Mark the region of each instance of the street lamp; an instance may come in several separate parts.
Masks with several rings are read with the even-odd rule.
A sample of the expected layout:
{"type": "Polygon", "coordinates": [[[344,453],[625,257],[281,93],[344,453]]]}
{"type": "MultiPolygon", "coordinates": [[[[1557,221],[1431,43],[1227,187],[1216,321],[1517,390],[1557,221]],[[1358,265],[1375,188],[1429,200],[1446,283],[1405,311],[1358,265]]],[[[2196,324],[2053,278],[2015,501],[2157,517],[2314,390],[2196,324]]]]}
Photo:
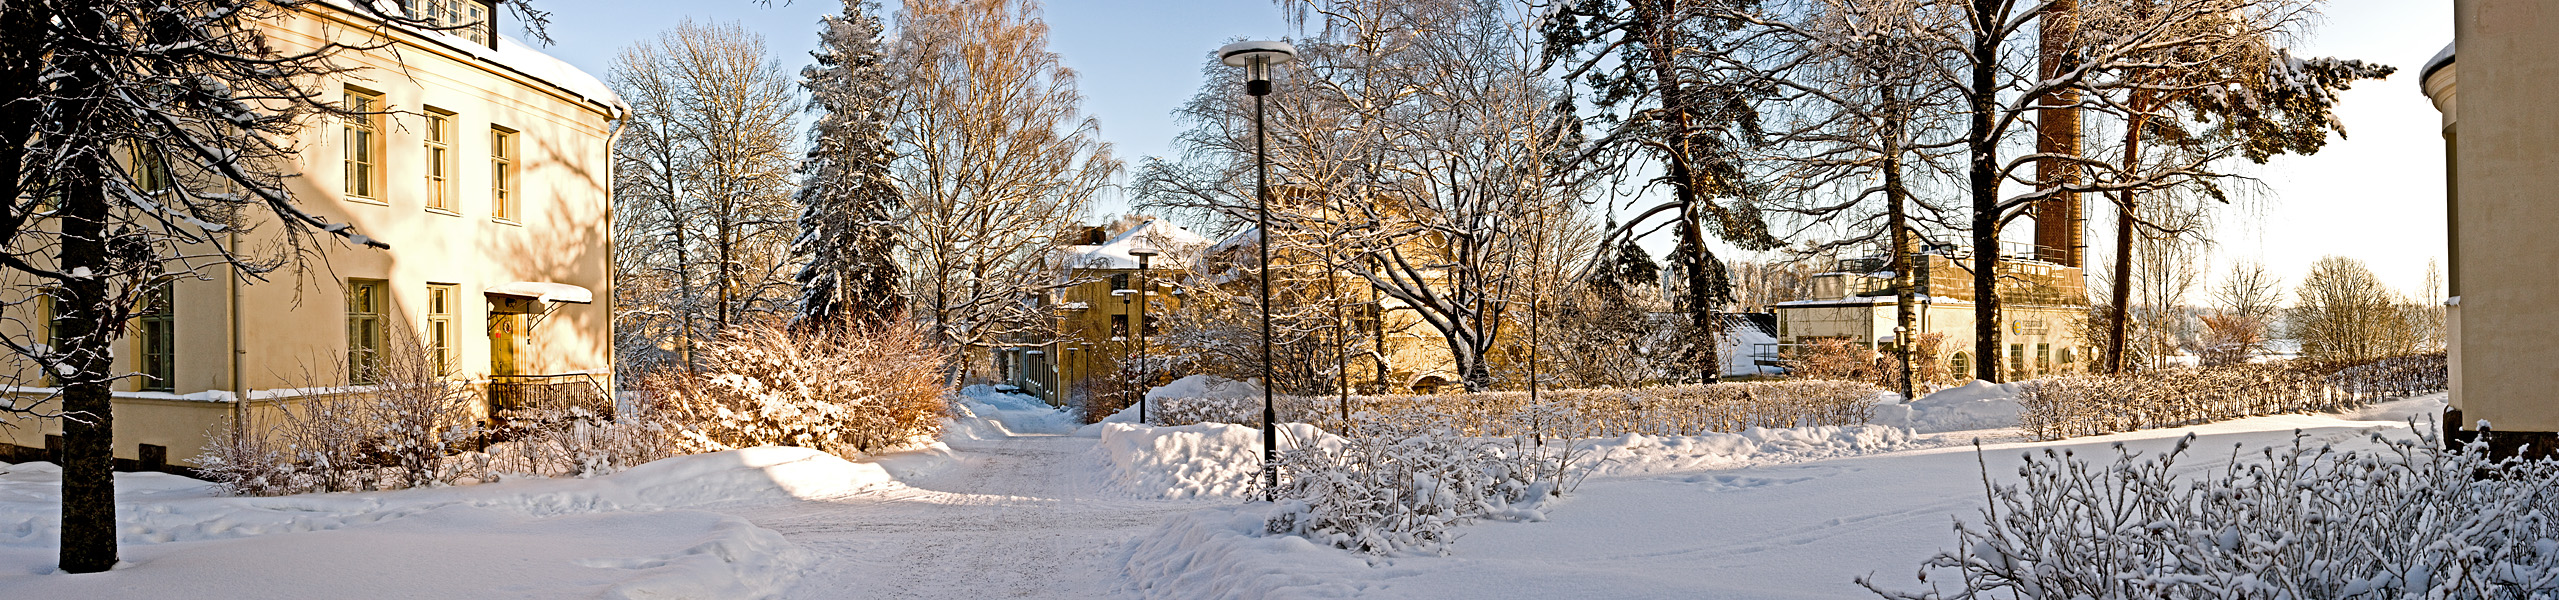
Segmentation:
{"type": "Polygon", "coordinates": [[[1247,94],[1254,98],[1257,176],[1257,228],[1260,238],[1256,244],[1261,265],[1259,287],[1262,369],[1265,406],[1262,415],[1264,472],[1266,485],[1266,499],[1276,501],[1278,482],[1276,452],[1275,411],[1273,407],[1272,328],[1270,317],[1269,251],[1272,235],[1269,219],[1269,205],[1267,144],[1265,126],[1265,97],[1272,91],[1271,66],[1293,61],[1297,55],[1291,44],[1278,41],[1245,41],[1226,45],[1218,50],[1222,63],[1243,68],[1247,94]]]}
{"type": "MultiPolygon", "coordinates": [[[[1135,326],[1138,343],[1137,361],[1145,386],[1151,386],[1154,379],[1151,368],[1144,362],[1147,358],[1148,308],[1154,288],[1150,276],[1150,259],[1161,252],[1140,238],[1132,242],[1129,254],[1137,258],[1139,280],[1137,288],[1138,316],[1135,326]]],[[[1147,400],[1142,392],[1139,405],[1140,412],[1138,423],[1147,423],[1147,400]]],[[[1150,221],[1139,227],[1146,228],[1154,223],[1150,221]]]]}

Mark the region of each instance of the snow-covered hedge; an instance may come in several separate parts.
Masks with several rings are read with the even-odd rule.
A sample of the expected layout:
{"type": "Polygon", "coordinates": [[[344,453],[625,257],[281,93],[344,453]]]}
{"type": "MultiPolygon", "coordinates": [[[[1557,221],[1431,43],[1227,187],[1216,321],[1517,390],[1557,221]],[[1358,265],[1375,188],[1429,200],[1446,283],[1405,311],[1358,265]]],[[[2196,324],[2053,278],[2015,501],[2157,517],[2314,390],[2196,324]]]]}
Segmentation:
{"type": "Polygon", "coordinates": [[[1342,443],[1310,445],[1282,453],[1278,503],[1266,522],[1269,533],[1298,536],[1336,547],[1378,554],[1407,549],[1424,549],[1445,554],[1452,537],[1449,528],[1481,518],[1543,520],[1539,507],[1548,499],[1561,495],[1581,471],[1564,449],[1533,444],[1523,437],[1500,439],[1469,437],[1456,429],[1453,416],[1438,413],[1401,413],[1356,419],[1342,443]]]}
{"type": "Polygon", "coordinates": [[[2019,425],[2036,438],[2046,440],[2203,423],[2260,415],[2358,408],[2377,400],[2391,399],[2446,389],[2445,355],[2435,354],[2398,357],[2367,362],[2342,364],[2299,361],[2271,364],[2248,364],[2158,371],[2122,376],[2073,376],[2019,383],[2019,399],[2024,408],[2019,425]]]}
{"type": "MultiPolygon", "coordinates": [[[[1438,414],[1457,432],[1476,437],[1587,438],[1620,436],[1629,433],[1670,436],[1742,431],[1755,427],[1773,428],[1867,424],[1876,390],[1865,383],[1837,381],[1785,381],[1615,389],[1546,390],[1532,403],[1528,392],[1491,392],[1427,395],[1349,396],[1347,413],[1387,415],[1438,414]]],[[[1259,423],[1262,406],[1260,395],[1219,394],[1208,397],[1151,397],[1150,422],[1172,425],[1206,422],[1259,423]]],[[[1315,423],[1329,430],[1341,431],[1344,399],[1336,396],[1279,396],[1275,402],[1280,421],[1315,423]]]]}
{"type": "Polygon", "coordinates": [[[2550,598],[2559,595],[2559,461],[2490,461],[2482,448],[2442,452],[2420,426],[2418,439],[2386,439],[2374,433],[2378,449],[2340,450],[2299,437],[2290,445],[2234,455],[2219,468],[2198,473],[2174,465],[2187,451],[2192,435],[2168,453],[2146,456],[2118,448],[2112,461],[2097,462],[2050,449],[2026,456],[2014,485],[1986,484],[1989,502],[1977,523],[1957,522],[1957,545],[1924,562],[1921,575],[1935,587],[1927,591],[1873,589],[1886,598],[1910,600],[1946,598],[2095,599],[2139,598],[2240,599],[2550,598]]]}
{"type": "Polygon", "coordinates": [[[855,331],[792,332],[774,325],[738,325],[704,348],[709,364],[697,375],[674,371],[650,379],[649,388],[663,396],[687,450],[711,451],[772,445],[806,447],[848,457],[903,445],[938,434],[944,410],[941,357],[919,330],[905,324],[855,331]]]}

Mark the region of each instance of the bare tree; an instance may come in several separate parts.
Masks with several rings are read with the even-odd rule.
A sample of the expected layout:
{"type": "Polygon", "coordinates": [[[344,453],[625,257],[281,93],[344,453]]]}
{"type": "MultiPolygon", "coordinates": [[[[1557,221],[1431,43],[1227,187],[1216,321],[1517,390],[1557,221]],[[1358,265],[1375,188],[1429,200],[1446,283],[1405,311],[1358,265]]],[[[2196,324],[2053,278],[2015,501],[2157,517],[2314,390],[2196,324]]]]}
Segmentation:
{"type": "Polygon", "coordinates": [[[889,138],[898,159],[891,173],[905,199],[898,253],[906,273],[905,298],[914,316],[923,320],[952,359],[952,382],[972,368],[963,361],[968,349],[1044,328],[1047,323],[1036,297],[1062,284],[1050,267],[1052,250],[1068,241],[1060,238],[1121,168],[1092,118],[1081,116],[1075,75],[1047,47],[1047,31],[1033,0],[909,0],[897,15],[898,33],[889,50],[889,67],[898,103],[889,138]]]}
{"type": "Polygon", "coordinates": [[[661,340],[675,339],[681,364],[692,369],[694,345],[751,316],[784,313],[795,292],[791,274],[793,172],[798,163],[792,143],[793,84],[766,49],[762,36],[735,24],[699,24],[689,20],[651,40],[626,49],[617,56],[608,79],[635,110],[624,142],[616,146],[616,212],[623,247],[616,254],[619,273],[617,343],[632,360],[650,360],[661,340]]]}
{"type": "Polygon", "coordinates": [[[2337,256],[2327,256],[2315,261],[2294,294],[2296,301],[2285,317],[2287,335],[2300,342],[2303,357],[2318,360],[2364,360],[2404,354],[2414,349],[2416,340],[2404,298],[2387,288],[2361,260],[2337,256]]]}
{"type": "Polygon", "coordinates": [[[2246,363],[2263,353],[2279,322],[2282,298],[2279,280],[2258,263],[2245,262],[2232,265],[2212,294],[2212,312],[2201,318],[2204,327],[2203,362],[2208,365],[2222,365],[2246,363]]]}

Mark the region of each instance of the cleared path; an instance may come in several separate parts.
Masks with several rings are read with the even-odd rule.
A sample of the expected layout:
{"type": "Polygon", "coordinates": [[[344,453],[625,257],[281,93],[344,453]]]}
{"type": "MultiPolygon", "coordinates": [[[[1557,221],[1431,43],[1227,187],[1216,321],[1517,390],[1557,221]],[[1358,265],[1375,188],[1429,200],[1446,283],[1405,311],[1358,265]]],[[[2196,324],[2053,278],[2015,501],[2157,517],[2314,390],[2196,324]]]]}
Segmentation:
{"type": "Polygon", "coordinates": [[[783,535],[816,555],[819,560],[787,597],[796,598],[1095,598],[1127,595],[1116,557],[1121,542],[1149,531],[1166,516],[1233,502],[1217,500],[1141,500],[1106,489],[1095,474],[1091,438],[1023,434],[1005,439],[955,442],[953,463],[895,486],[839,498],[728,510],[783,535]]]}

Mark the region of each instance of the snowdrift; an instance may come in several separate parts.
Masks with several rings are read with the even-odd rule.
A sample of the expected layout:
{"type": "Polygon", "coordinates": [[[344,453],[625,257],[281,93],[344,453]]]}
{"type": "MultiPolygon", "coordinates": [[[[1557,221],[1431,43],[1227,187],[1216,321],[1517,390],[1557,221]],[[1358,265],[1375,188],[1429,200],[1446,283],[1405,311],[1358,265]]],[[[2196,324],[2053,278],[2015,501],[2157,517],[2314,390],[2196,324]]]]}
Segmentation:
{"type": "MultiPolygon", "coordinates": [[[[119,532],[129,565],[107,575],[131,580],[133,586],[223,590],[269,597],[330,597],[348,594],[345,579],[311,578],[312,573],[364,573],[365,578],[423,577],[415,591],[431,595],[510,589],[586,588],[605,597],[762,597],[787,589],[810,560],[807,553],[774,533],[737,517],[693,509],[762,500],[841,496],[897,480],[888,468],[801,448],[766,447],[675,457],[593,479],[547,479],[428,489],[273,497],[225,497],[211,484],[159,473],[117,473],[119,532]],[[404,557],[436,562],[440,567],[412,573],[382,573],[382,562],[404,557]],[[457,564],[501,565],[484,579],[449,580],[457,564]]],[[[50,573],[59,534],[59,468],[46,462],[0,466],[0,576],[50,573]]],[[[13,581],[9,587],[71,585],[64,577],[13,581]]],[[[73,597],[83,586],[33,597],[73,597]]]]}
{"type": "Polygon", "coordinates": [[[1933,433],[1982,429],[2017,428],[2023,409],[2017,398],[2020,392],[2018,384],[1993,384],[1978,379],[1965,384],[1936,392],[1914,402],[1902,403],[1892,396],[1875,406],[1870,420],[1875,424],[1908,428],[1920,433],[1933,433]]]}
{"type": "Polygon", "coordinates": [[[1594,476],[1621,476],[1663,472],[1737,468],[1777,462],[1791,462],[1889,452],[1926,446],[1907,428],[1869,424],[1853,426],[1821,426],[1777,429],[1753,428],[1734,434],[1715,433],[1693,436],[1648,436],[1636,434],[1583,442],[1583,459],[1592,462],[1594,476]]]}
{"type": "MultiPolygon", "coordinates": [[[[1156,427],[1106,422],[1092,426],[1101,439],[1092,452],[1094,459],[1100,463],[1106,485],[1138,497],[1170,499],[1249,496],[1256,488],[1262,462],[1262,436],[1258,427],[1219,423],[1205,423],[1174,427],[1156,427]]],[[[1284,452],[1307,443],[1338,447],[1341,438],[1304,423],[1286,423],[1279,426],[1279,448],[1284,452]]]]}

